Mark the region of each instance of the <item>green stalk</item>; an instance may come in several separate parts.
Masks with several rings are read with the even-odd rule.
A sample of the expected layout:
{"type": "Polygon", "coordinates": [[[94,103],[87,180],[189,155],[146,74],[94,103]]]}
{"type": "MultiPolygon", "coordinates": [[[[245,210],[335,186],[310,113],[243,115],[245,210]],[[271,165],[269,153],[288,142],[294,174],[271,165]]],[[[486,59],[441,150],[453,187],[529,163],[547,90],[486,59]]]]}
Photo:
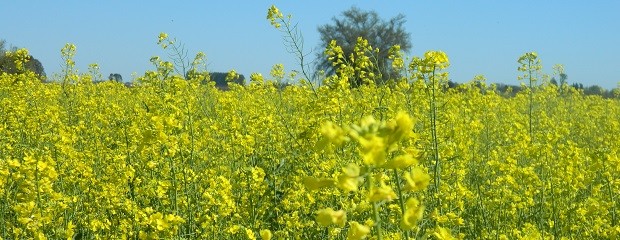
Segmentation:
{"type": "Polygon", "coordinates": [[[529,62],[528,60],[529,82],[529,91],[529,110],[528,114],[529,118],[529,129],[530,139],[530,143],[532,143],[534,139],[533,132],[532,122],[533,102],[533,95],[532,82],[533,82],[531,66],[532,64],[532,60],[530,60],[529,62]]]}
{"type": "MultiPolygon", "coordinates": [[[[433,190],[436,195],[439,191],[440,183],[440,174],[441,174],[438,149],[438,143],[436,122],[437,118],[436,93],[436,70],[434,66],[431,78],[431,90],[432,92],[430,105],[431,125],[431,131],[433,154],[434,162],[435,160],[434,167],[434,181],[435,185],[433,190]]],[[[438,203],[438,207],[442,205],[438,203]]],[[[439,201],[441,199],[436,199],[439,201]]]]}
{"type": "MultiPolygon", "coordinates": [[[[401,219],[404,215],[405,211],[404,203],[404,199],[400,185],[400,177],[398,173],[397,169],[393,169],[394,178],[395,184],[394,184],[397,189],[398,198],[399,200],[399,204],[401,211],[401,219]]],[[[404,233],[403,234],[405,239],[409,239],[409,231],[404,231],[404,233]]]]}
{"type": "Polygon", "coordinates": [[[172,198],[173,196],[172,203],[174,207],[174,214],[177,215],[179,211],[178,208],[177,200],[178,196],[177,186],[176,171],[173,159],[171,158],[173,157],[167,157],[167,160],[168,158],[171,173],[172,181],[173,193],[172,198]]]}
{"type": "Polygon", "coordinates": [[[309,76],[307,68],[309,65],[306,61],[306,57],[308,54],[303,51],[304,43],[303,36],[299,30],[298,32],[297,24],[291,26],[290,18],[286,22],[283,17],[280,20],[282,24],[285,28],[282,32],[286,34],[283,39],[287,48],[287,51],[296,55],[296,56],[299,61],[299,65],[301,69],[303,75],[308,81],[313,92],[315,97],[319,96],[314,85],[311,77],[309,76]]]}
{"type": "Polygon", "coordinates": [[[375,223],[375,227],[377,234],[377,238],[378,240],[382,240],[382,230],[381,225],[380,218],[378,210],[378,203],[373,203],[373,212],[375,223]]]}
{"type": "Polygon", "coordinates": [[[552,217],[555,225],[553,228],[553,232],[555,237],[558,238],[560,237],[560,233],[558,231],[559,227],[560,229],[558,218],[556,200],[555,194],[553,190],[554,188],[553,181],[550,181],[551,196],[552,202],[552,217]]]}
{"type": "Polygon", "coordinates": [[[617,224],[616,211],[616,209],[617,201],[614,200],[614,196],[612,188],[612,181],[609,180],[611,179],[606,179],[607,185],[608,194],[612,203],[614,203],[611,210],[612,220],[611,224],[614,226],[617,224]]]}
{"type": "MultiPolygon", "coordinates": [[[[382,240],[383,239],[382,234],[381,222],[379,212],[379,207],[378,203],[374,202],[372,203],[373,207],[373,214],[375,225],[374,227],[376,231],[377,237],[378,240],[382,240]]],[[[373,176],[369,175],[368,186],[369,191],[374,185],[373,176]]],[[[369,172],[372,172],[372,169],[369,169],[369,172]]]]}
{"type": "MultiPolygon", "coordinates": [[[[190,110],[189,104],[187,99],[183,99],[185,100],[186,112],[188,119],[186,123],[186,127],[189,128],[190,138],[190,151],[189,162],[182,153],[180,155],[184,164],[183,173],[183,178],[184,194],[186,198],[186,202],[188,205],[186,213],[188,220],[188,229],[186,230],[188,235],[194,231],[194,211],[192,201],[191,194],[195,192],[195,184],[192,182],[191,186],[193,190],[187,190],[191,187],[187,185],[189,181],[190,182],[187,178],[186,168],[187,168],[189,163],[189,169],[197,169],[194,163],[194,150],[195,146],[194,139],[195,138],[194,129],[193,119],[190,110]]],[[[182,145],[178,147],[181,149],[182,145]]]]}
{"type": "Polygon", "coordinates": [[[41,196],[40,191],[41,193],[40,184],[40,179],[38,166],[39,158],[36,158],[37,160],[35,164],[35,181],[36,197],[37,201],[36,203],[36,207],[38,207],[39,213],[42,217],[43,216],[41,196]]]}

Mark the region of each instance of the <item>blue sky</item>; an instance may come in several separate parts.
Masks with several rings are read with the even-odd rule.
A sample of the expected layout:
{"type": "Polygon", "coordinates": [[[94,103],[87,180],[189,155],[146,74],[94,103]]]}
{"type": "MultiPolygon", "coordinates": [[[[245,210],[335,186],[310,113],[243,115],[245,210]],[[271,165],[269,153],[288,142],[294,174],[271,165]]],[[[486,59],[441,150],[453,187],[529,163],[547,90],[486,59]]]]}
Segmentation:
{"type": "Polygon", "coordinates": [[[32,54],[42,62],[48,75],[60,71],[61,61],[60,50],[68,41],[77,45],[76,65],[81,72],[87,72],[89,63],[98,63],[105,78],[111,73],[120,73],[126,81],[131,81],[134,72],[140,75],[153,68],[149,61],[152,56],[166,56],[156,43],[158,34],[163,31],[183,42],[192,57],[198,51],[206,52],[208,60],[208,70],[222,72],[234,69],[248,77],[253,71],[267,75],[274,64],[283,63],[287,71],[298,69],[294,56],[286,52],[280,33],[271,27],[265,18],[268,7],[274,4],[283,12],[292,14],[304,36],[307,51],[319,45],[317,26],[330,23],[332,18],[353,5],[365,10],[375,10],[386,20],[402,12],[406,17],[405,29],[410,32],[413,48],[407,55],[418,56],[429,50],[441,50],[447,53],[451,61],[449,70],[452,81],[463,82],[471,80],[475,75],[484,74],[490,82],[517,84],[517,58],[525,52],[537,51],[547,73],[552,73],[553,64],[564,64],[569,83],[579,82],[585,85],[598,85],[609,89],[617,86],[620,79],[620,1],[573,1],[569,0],[521,1],[448,1],[444,0],[432,1],[258,1],[6,1],[2,3],[0,11],[0,38],[15,46],[28,48],[32,54]]]}

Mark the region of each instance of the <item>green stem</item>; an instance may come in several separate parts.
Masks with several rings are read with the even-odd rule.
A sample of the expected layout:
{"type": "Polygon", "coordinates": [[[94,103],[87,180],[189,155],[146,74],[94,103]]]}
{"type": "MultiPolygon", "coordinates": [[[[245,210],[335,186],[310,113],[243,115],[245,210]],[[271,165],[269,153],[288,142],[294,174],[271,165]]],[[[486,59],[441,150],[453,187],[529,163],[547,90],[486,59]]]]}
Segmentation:
{"type": "MultiPolygon", "coordinates": [[[[431,90],[432,92],[430,105],[431,125],[431,129],[433,154],[434,162],[435,160],[434,167],[434,181],[435,185],[433,190],[435,195],[439,192],[440,184],[440,173],[441,175],[438,147],[437,128],[436,123],[437,117],[436,94],[436,70],[434,66],[431,78],[431,90]]],[[[438,206],[442,205],[439,203],[440,199],[438,198],[438,206]]]]}
{"type": "Polygon", "coordinates": [[[616,209],[617,201],[614,200],[614,196],[612,188],[612,182],[610,179],[606,179],[607,185],[608,194],[612,203],[614,203],[612,206],[611,212],[612,218],[612,223],[611,221],[612,226],[615,226],[617,223],[616,213],[616,209]]]}
{"type": "Polygon", "coordinates": [[[37,201],[36,203],[36,207],[38,208],[40,216],[44,216],[43,213],[43,209],[42,204],[41,197],[40,181],[39,170],[38,165],[39,159],[37,156],[37,160],[35,163],[35,182],[36,196],[37,201]]]}
{"type": "Polygon", "coordinates": [[[531,59],[528,63],[529,77],[529,103],[529,110],[528,114],[529,118],[529,129],[530,139],[530,143],[532,143],[534,139],[533,132],[532,122],[533,102],[533,90],[532,86],[533,80],[531,67],[532,63],[532,61],[531,59]]]}
{"type": "Polygon", "coordinates": [[[304,53],[303,46],[304,46],[303,35],[298,30],[296,25],[292,26],[290,20],[287,21],[282,18],[279,20],[284,24],[285,30],[281,31],[285,33],[284,41],[288,48],[289,53],[295,54],[299,61],[299,64],[303,75],[308,81],[313,92],[315,97],[319,96],[313,83],[313,79],[309,76],[307,68],[308,64],[305,62],[307,54],[304,53]]]}
{"type": "Polygon", "coordinates": [[[375,228],[377,234],[377,238],[378,240],[382,240],[382,231],[380,219],[378,208],[378,203],[374,202],[373,203],[373,212],[375,224],[374,228],[375,228]]]}
{"type": "Polygon", "coordinates": [[[167,157],[171,171],[172,185],[173,189],[172,202],[174,209],[174,214],[177,215],[178,215],[179,211],[177,201],[178,195],[177,186],[176,171],[174,163],[172,157],[167,157]]]}
{"type": "MultiPolygon", "coordinates": [[[[383,239],[382,234],[381,222],[379,212],[379,206],[377,202],[373,202],[372,204],[373,208],[373,212],[374,222],[375,222],[374,227],[376,231],[376,235],[378,240],[382,240],[383,239]]],[[[370,174],[369,173],[368,188],[369,190],[373,188],[374,186],[374,177],[370,174]]],[[[372,172],[372,169],[369,169],[369,172],[372,172]]]]}
{"type": "MultiPolygon", "coordinates": [[[[395,184],[394,184],[397,190],[398,198],[401,211],[401,217],[403,217],[405,212],[404,201],[404,199],[400,185],[400,177],[398,173],[397,169],[393,169],[394,178],[395,184]]],[[[403,234],[405,239],[409,239],[409,231],[404,231],[404,233],[403,234]]]]}

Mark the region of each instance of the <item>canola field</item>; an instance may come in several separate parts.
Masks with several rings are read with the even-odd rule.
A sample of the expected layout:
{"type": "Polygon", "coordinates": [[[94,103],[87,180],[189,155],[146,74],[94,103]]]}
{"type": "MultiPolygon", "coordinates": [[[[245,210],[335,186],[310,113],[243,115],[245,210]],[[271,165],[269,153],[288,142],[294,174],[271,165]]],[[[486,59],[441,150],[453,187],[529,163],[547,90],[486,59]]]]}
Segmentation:
{"type": "MultiPolygon", "coordinates": [[[[277,64],[269,77],[254,73],[246,86],[231,83],[228,91],[217,90],[205,72],[193,71],[185,78],[174,73],[172,63],[153,58],[156,70],[145,72],[131,87],[115,82],[92,83],[100,77],[94,64],[88,73],[78,73],[72,60],[76,47],[69,45],[61,51],[66,64],[60,81],[44,84],[30,71],[0,74],[0,239],[620,239],[620,100],[585,95],[566,85],[556,86],[543,77],[537,55],[529,52],[518,60],[518,70],[522,72],[524,90],[508,97],[479,77],[456,88],[447,88],[449,61],[445,53],[430,50],[424,56],[405,61],[395,48],[391,53],[393,69],[401,69],[404,75],[382,84],[375,84],[371,58],[363,58],[369,48],[361,38],[355,55],[344,56],[335,42],[326,51],[338,74],[325,78],[320,86],[305,81],[287,86],[278,83],[293,76],[277,64]],[[361,80],[362,86],[351,87],[351,79],[361,80]]],[[[13,53],[27,57],[26,49],[13,53]]]]}
{"type": "MultiPolygon", "coordinates": [[[[0,238],[5,239],[158,239],[402,239],[406,238],[559,239],[614,239],[620,236],[619,212],[620,174],[620,100],[586,96],[567,87],[543,84],[510,97],[501,96],[494,88],[479,81],[448,90],[435,80],[444,75],[421,71],[415,79],[404,78],[390,85],[369,84],[353,89],[335,77],[322,86],[313,88],[307,84],[279,87],[274,82],[284,74],[263,78],[256,73],[247,87],[233,84],[228,92],[194,79],[185,80],[162,69],[146,73],[133,88],[116,82],[92,83],[90,74],[70,74],[64,83],[42,83],[30,72],[0,75],[0,238]]],[[[429,61],[418,59],[434,66],[439,61],[429,61]]]]}

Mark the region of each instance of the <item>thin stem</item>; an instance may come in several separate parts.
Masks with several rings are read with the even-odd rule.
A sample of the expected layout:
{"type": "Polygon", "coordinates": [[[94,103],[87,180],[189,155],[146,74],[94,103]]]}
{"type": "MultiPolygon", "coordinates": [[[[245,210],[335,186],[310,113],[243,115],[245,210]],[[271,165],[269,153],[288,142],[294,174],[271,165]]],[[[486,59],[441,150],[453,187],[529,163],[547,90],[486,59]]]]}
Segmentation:
{"type": "Polygon", "coordinates": [[[530,143],[532,143],[534,139],[533,132],[532,121],[533,101],[533,91],[532,84],[533,80],[531,67],[532,63],[532,60],[530,60],[529,62],[528,60],[529,80],[529,91],[529,110],[528,114],[529,118],[529,129],[530,139],[530,143]]]}
{"type": "MultiPolygon", "coordinates": [[[[377,202],[373,202],[372,205],[373,209],[374,227],[373,227],[376,231],[376,235],[378,240],[382,240],[383,239],[382,235],[381,218],[380,220],[379,209],[379,205],[377,202]]],[[[367,181],[368,185],[368,189],[371,190],[374,186],[374,178],[371,174],[368,177],[369,180],[367,181]]],[[[369,169],[369,172],[372,172],[372,169],[369,169]]]]}
{"type": "Polygon", "coordinates": [[[308,81],[315,96],[318,97],[318,94],[312,82],[314,81],[310,77],[306,70],[305,56],[309,55],[303,53],[303,36],[297,29],[297,25],[291,27],[290,18],[286,22],[283,17],[280,20],[283,24],[286,29],[281,32],[285,33],[284,40],[287,45],[289,53],[294,53],[298,58],[302,73],[308,81]]]}
{"type": "MultiPolygon", "coordinates": [[[[437,115],[436,96],[436,68],[434,65],[431,80],[431,91],[432,91],[430,107],[431,119],[431,130],[433,149],[433,157],[435,162],[434,167],[434,179],[435,183],[434,190],[434,194],[437,194],[439,192],[440,182],[440,173],[441,175],[438,147],[437,129],[436,122],[437,115]]],[[[437,206],[442,206],[439,202],[437,206]]],[[[441,201],[440,198],[436,200],[441,201]]]]}
{"type": "MultiPolygon", "coordinates": [[[[405,213],[404,201],[404,197],[400,186],[400,177],[397,169],[393,169],[394,178],[395,184],[395,188],[396,186],[399,201],[399,205],[401,210],[401,217],[403,217],[405,213]]],[[[404,231],[404,233],[403,234],[405,239],[409,239],[409,231],[404,231]]]]}
{"type": "Polygon", "coordinates": [[[376,203],[373,203],[373,214],[375,222],[375,227],[374,227],[377,233],[377,238],[378,240],[382,240],[382,230],[379,213],[378,208],[378,203],[374,202],[376,203]]]}
{"type": "Polygon", "coordinates": [[[617,201],[614,200],[614,196],[612,188],[612,181],[611,181],[608,179],[606,179],[607,183],[607,186],[608,194],[612,203],[614,203],[612,206],[611,212],[612,218],[612,223],[611,221],[612,226],[615,226],[617,224],[616,211],[616,206],[617,201]]]}

